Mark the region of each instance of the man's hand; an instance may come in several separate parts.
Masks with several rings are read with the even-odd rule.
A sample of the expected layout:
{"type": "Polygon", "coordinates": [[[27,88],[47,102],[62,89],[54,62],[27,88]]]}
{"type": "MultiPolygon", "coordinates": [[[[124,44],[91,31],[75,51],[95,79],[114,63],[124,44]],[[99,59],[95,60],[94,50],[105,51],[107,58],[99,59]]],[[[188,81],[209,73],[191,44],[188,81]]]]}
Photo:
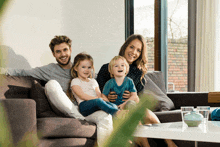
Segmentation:
{"type": "Polygon", "coordinates": [[[127,101],[127,98],[128,100],[131,96],[131,92],[127,90],[125,90],[122,97],[123,97],[123,100],[121,101],[127,101]]]}
{"type": "Polygon", "coordinates": [[[2,67],[0,67],[0,74],[6,74],[7,73],[7,69],[6,69],[2,67]]]}
{"type": "Polygon", "coordinates": [[[119,95],[115,95],[117,94],[113,91],[109,93],[108,96],[108,100],[111,102],[115,102],[118,96],[119,95]]]}

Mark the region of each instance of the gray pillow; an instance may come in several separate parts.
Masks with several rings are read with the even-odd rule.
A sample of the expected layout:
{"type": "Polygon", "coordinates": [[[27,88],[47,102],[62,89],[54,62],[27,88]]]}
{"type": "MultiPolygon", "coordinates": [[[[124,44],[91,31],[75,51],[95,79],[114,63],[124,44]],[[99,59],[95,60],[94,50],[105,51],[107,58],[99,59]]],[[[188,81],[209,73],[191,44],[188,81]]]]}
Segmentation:
{"type": "Polygon", "coordinates": [[[144,94],[145,93],[153,95],[153,96],[158,102],[154,109],[151,111],[167,111],[173,109],[174,107],[175,109],[174,104],[170,98],[151,80],[152,79],[147,76],[149,75],[145,75],[146,82],[145,83],[144,88],[140,93],[140,94],[144,94]]]}
{"type": "Polygon", "coordinates": [[[51,108],[44,91],[44,87],[42,87],[40,83],[38,83],[35,79],[32,83],[32,86],[30,91],[30,95],[31,99],[35,100],[36,104],[36,108],[37,118],[48,117],[57,117],[56,113],[51,109],[53,108],[51,108]]]}
{"type": "Polygon", "coordinates": [[[166,94],[165,81],[163,75],[164,74],[160,71],[148,71],[147,74],[148,77],[161,89],[164,94],[166,94]]]}

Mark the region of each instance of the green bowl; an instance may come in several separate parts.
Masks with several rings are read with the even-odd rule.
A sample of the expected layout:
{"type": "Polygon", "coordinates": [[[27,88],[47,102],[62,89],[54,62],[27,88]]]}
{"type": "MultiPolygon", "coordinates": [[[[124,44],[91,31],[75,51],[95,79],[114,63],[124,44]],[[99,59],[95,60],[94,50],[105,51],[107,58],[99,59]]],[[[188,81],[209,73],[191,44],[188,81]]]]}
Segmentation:
{"type": "Polygon", "coordinates": [[[189,127],[198,127],[199,125],[202,121],[200,120],[184,120],[184,121],[188,126],[189,127]]]}

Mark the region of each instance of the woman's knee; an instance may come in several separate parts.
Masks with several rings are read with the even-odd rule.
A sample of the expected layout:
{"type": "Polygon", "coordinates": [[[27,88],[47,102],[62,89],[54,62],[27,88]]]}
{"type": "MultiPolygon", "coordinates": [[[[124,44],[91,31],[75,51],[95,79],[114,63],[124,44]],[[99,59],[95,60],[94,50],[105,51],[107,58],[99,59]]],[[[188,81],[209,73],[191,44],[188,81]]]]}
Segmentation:
{"type": "Polygon", "coordinates": [[[160,122],[158,118],[151,110],[147,109],[146,110],[146,117],[144,119],[144,123],[147,124],[151,124],[160,123],[160,122]]]}
{"type": "Polygon", "coordinates": [[[134,100],[131,100],[127,101],[127,102],[124,108],[126,110],[131,110],[135,108],[137,104],[134,100]]]}

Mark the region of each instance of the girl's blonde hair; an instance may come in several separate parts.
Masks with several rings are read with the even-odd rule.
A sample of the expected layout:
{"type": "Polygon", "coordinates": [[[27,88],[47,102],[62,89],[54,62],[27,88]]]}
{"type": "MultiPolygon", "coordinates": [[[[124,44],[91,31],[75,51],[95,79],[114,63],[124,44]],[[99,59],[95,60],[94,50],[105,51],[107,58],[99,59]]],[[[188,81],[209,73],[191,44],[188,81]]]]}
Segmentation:
{"type": "MultiPolygon", "coordinates": [[[[74,78],[78,77],[77,71],[75,69],[80,63],[82,61],[87,60],[91,61],[92,64],[93,74],[92,74],[88,77],[92,78],[94,73],[94,71],[93,58],[88,54],[83,52],[81,53],[80,53],[75,56],[73,64],[71,70],[71,74],[72,78],[74,78]]],[[[76,100],[73,95],[71,89],[70,85],[72,80],[70,80],[69,84],[69,88],[66,93],[67,95],[70,99],[70,100],[75,101],[76,101],[76,100]]]]}
{"type": "Polygon", "coordinates": [[[111,77],[114,77],[112,70],[114,65],[115,65],[115,62],[120,59],[121,59],[125,62],[126,70],[125,76],[126,75],[127,75],[129,71],[129,65],[126,59],[122,56],[115,56],[110,62],[108,66],[108,69],[111,77]]]}
{"type": "Polygon", "coordinates": [[[132,34],[134,35],[129,36],[123,45],[122,45],[120,50],[119,53],[120,56],[124,56],[125,51],[128,46],[133,40],[137,39],[142,42],[142,47],[141,54],[137,60],[135,61],[134,62],[138,69],[140,69],[142,71],[142,75],[140,79],[140,80],[143,85],[142,80],[144,77],[144,76],[147,72],[147,65],[148,61],[147,52],[147,48],[146,41],[142,35],[136,34],[132,34]]]}
{"type": "Polygon", "coordinates": [[[87,60],[91,61],[92,65],[93,73],[88,77],[91,78],[95,75],[93,75],[95,71],[94,72],[93,58],[91,57],[92,56],[86,53],[82,52],[83,53],[80,53],[75,56],[73,64],[71,70],[71,74],[72,78],[74,78],[78,77],[77,71],[75,69],[80,63],[82,61],[87,60]]]}

